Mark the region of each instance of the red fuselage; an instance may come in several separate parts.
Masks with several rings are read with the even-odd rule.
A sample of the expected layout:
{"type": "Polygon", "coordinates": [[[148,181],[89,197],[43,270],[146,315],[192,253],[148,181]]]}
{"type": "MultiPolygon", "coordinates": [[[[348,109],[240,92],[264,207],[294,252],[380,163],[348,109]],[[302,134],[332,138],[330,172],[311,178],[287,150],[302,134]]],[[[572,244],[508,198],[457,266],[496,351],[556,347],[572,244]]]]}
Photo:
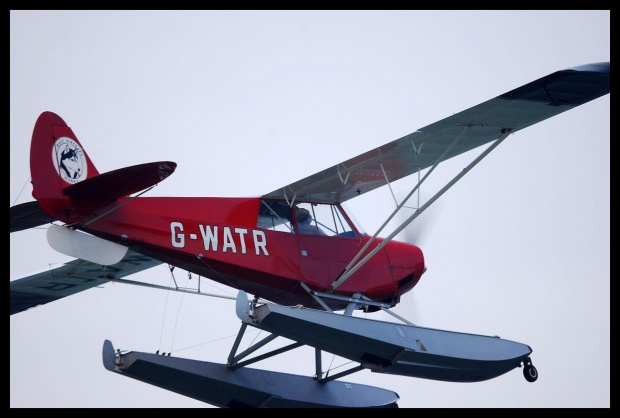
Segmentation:
{"type": "MultiPolygon", "coordinates": [[[[326,292],[351,260],[370,238],[353,227],[346,236],[328,236],[299,234],[293,231],[279,231],[257,227],[261,198],[138,197],[82,228],[76,227],[97,236],[128,246],[133,250],[210,279],[280,304],[319,307],[298,282],[303,281],[311,290],[326,292]]],[[[402,294],[413,288],[425,270],[422,252],[418,247],[401,242],[391,241],[333,293],[346,296],[359,292],[373,300],[382,301],[395,305],[402,294]]],[[[344,307],[343,302],[328,300],[328,304],[335,309],[344,307]]],[[[82,217],[77,210],[66,221],[79,221],[82,217]]],[[[366,253],[383,240],[378,238],[366,253]]],[[[339,210],[346,215],[339,205],[339,210]]]]}
{"type": "MultiPolygon", "coordinates": [[[[97,170],[73,132],[59,116],[51,112],[43,112],[36,121],[31,144],[30,165],[34,196],[46,214],[75,228],[128,247],[134,251],[210,279],[282,305],[320,306],[300,283],[315,291],[327,292],[333,283],[370,238],[357,228],[340,205],[299,202],[289,205],[281,199],[248,198],[126,197],[156,184],[170,175],[176,167],[175,162],[163,161],[128,167],[101,174],[97,170]]],[[[415,246],[398,242],[389,242],[335,290],[335,294],[350,296],[358,292],[371,299],[395,305],[402,294],[414,287],[425,270],[422,252],[415,246]]],[[[327,303],[334,309],[341,309],[347,303],[328,299],[327,303]]],[[[378,238],[365,252],[369,252],[383,240],[378,238]]]]}

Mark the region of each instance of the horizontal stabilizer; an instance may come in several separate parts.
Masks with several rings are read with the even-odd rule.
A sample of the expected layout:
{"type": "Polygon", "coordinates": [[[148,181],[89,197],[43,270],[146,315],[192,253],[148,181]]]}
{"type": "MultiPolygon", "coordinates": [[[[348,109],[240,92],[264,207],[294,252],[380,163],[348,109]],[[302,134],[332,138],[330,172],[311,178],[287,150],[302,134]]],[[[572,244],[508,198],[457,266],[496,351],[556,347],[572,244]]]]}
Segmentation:
{"type": "Polygon", "coordinates": [[[113,372],[220,407],[262,407],[277,408],[346,407],[368,408],[375,407],[397,407],[398,395],[392,391],[371,386],[334,380],[326,383],[320,382],[311,377],[243,367],[233,370],[223,364],[179,358],[148,353],[131,351],[123,354],[116,352],[111,342],[107,340],[103,344],[102,357],[104,367],[113,372]]]}
{"type": "Polygon", "coordinates": [[[176,163],[168,161],[161,161],[131,166],[101,174],[87,179],[63,189],[62,193],[66,196],[77,199],[98,200],[107,202],[111,202],[119,198],[127,196],[155,185],[165,179],[173,173],[176,168],[176,163]]]}
{"type": "Polygon", "coordinates": [[[32,201],[10,207],[10,233],[11,233],[37,227],[46,224],[53,222],[55,219],[46,214],[42,209],[37,201],[32,201]]]}

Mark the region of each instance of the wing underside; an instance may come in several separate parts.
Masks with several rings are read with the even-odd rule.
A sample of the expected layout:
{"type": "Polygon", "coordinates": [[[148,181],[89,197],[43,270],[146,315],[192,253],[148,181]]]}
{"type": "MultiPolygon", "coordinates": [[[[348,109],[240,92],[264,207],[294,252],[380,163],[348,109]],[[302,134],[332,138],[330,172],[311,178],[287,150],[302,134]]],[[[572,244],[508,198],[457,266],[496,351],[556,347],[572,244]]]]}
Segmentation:
{"type": "Polygon", "coordinates": [[[11,281],[10,286],[10,315],[69,296],[106,283],[112,280],[121,278],[161,264],[162,262],[132,251],[128,251],[125,257],[119,262],[110,266],[104,266],[79,259],[74,260],[56,268],[11,281]]]}
{"type": "Polygon", "coordinates": [[[515,132],[609,93],[610,89],[610,62],[586,65],[556,72],[422,128],[417,131],[262,196],[263,198],[284,199],[318,203],[340,203],[432,166],[438,161],[451,158],[496,140],[506,131],[515,132]]]}

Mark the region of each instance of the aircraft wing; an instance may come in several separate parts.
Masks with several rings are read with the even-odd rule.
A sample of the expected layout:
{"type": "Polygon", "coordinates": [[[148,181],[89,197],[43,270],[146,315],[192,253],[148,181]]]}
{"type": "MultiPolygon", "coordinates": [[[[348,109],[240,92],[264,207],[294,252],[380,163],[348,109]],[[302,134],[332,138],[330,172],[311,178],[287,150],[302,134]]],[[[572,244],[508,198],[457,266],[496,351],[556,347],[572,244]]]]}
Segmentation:
{"type": "Polygon", "coordinates": [[[610,62],[588,64],[553,73],[434,123],[405,136],[262,196],[263,198],[284,199],[317,203],[340,203],[387,184],[386,178],[391,182],[433,166],[460,134],[459,141],[447,152],[443,159],[451,158],[498,139],[506,130],[517,131],[595,99],[610,92],[610,62]]]}
{"type": "Polygon", "coordinates": [[[10,315],[21,312],[30,308],[57,300],[106,283],[112,280],[121,278],[161,264],[162,262],[132,251],[128,251],[125,257],[119,263],[109,266],[104,266],[79,259],[74,260],[56,268],[11,281],[10,286],[10,315]]]}

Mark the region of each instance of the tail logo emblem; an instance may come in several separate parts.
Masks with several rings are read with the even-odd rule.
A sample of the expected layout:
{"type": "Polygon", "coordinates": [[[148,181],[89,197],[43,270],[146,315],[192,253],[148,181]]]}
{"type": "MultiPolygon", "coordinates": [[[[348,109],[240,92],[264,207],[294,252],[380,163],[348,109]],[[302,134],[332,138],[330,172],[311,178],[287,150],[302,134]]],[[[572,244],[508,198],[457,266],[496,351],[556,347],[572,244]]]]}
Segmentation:
{"type": "Polygon", "coordinates": [[[62,137],[55,141],[52,151],[52,158],[55,169],[64,181],[73,184],[77,183],[87,178],[87,166],[84,152],[78,143],[69,137],[62,137]]]}

